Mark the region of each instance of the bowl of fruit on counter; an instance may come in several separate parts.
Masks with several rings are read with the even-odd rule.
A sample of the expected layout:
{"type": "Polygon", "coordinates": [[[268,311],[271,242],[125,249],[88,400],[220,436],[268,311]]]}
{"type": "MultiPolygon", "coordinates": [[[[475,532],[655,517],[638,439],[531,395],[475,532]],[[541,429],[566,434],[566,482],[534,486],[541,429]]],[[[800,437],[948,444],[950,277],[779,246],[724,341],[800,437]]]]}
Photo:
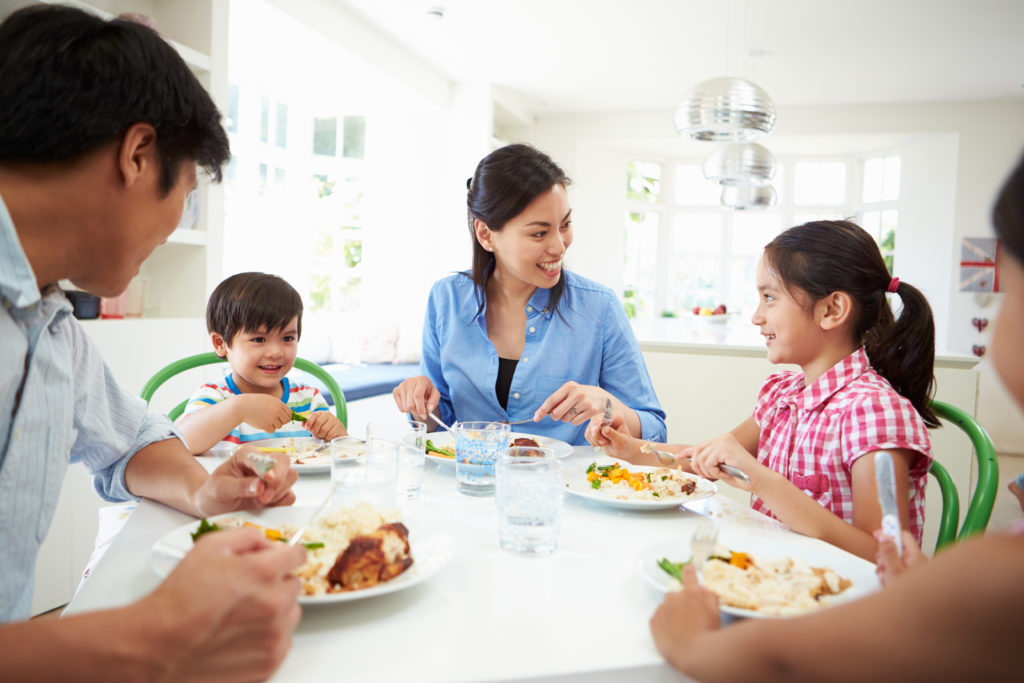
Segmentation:
{"type": "Polygon", "coordinates": [[[712,323],[724,323],[728,320],[729,315],[725,304],[720,304],[714,309],[705,307],[697,306],[692,309],[692,314],[701,321],[712,323]]]}

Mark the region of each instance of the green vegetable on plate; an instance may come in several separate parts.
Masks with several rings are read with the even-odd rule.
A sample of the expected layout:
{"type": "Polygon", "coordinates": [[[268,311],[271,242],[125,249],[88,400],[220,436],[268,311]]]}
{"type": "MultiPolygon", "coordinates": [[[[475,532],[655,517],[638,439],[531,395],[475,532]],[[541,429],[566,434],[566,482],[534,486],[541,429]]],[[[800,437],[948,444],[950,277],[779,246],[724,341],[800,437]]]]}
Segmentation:
{"type": "Polygon", "coordinates": [[[684,562],[675,563],[670,561],[666,558],[662,558],[657,563],[660,568],[681,582],[683,582],[683,567],[691,562],[693,560],[688,560],[684,562]]]}
{"type": "Polygon", "coordinates": [[[220,530],[217,524],[209,522],[206,518],[202,518],[199,526],[194,533],[190,533],[190,535],[194,544],[200,536],[207,533],[220,530]]]}

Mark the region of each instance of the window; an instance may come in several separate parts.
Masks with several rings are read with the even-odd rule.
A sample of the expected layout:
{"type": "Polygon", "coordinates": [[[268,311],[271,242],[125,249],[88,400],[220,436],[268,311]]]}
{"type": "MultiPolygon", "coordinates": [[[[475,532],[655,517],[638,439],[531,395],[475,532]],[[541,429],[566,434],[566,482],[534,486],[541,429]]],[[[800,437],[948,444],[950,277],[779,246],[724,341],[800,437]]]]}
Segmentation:
{"type": "Polygon", "coordinates": [[[628,315],[639,318],[674,317],[688,313],[695,307],[713,308],[724,302],[730,311],[749,314],[757,304],[756,267],[766,244],[785,228],[810,221],[853,218],[877,239],[890,270],[898,215],[900,161],[897,155],[862,161],[854,158],[812,159],[805,158],[781,159],[773,183],[779,199],[774,207],[756,211],[735,211],[720,205],[721,187],[704,179],[701,160],[642,160],[629,163],[626,170],[626,245],[623,299],[628,315]]]}

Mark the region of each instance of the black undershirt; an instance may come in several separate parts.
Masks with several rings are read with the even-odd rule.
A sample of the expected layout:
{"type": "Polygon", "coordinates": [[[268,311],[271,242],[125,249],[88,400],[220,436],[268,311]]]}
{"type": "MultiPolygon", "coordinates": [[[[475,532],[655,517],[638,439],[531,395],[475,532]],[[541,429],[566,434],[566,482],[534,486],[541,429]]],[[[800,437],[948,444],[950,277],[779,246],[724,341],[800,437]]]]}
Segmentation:
{"type": "Polygon", "coordinates": [[[499,358],[499,366],[495,389],[498,401],[503,409],[507,410],[509,392],[515,370],[519,360],[513,359],[499,358]]]}

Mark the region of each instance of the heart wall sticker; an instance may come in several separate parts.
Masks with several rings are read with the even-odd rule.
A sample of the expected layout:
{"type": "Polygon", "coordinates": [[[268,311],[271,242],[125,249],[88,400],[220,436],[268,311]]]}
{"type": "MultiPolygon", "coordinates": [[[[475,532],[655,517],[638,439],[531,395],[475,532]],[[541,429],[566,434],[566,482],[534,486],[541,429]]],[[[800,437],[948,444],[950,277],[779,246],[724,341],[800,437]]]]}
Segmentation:
{"type": "Polygon", "coordinates": [[[974,326],[981,333],[988,325],[990,321],[986,318],[982,318],[974,317],[971,321],[972,326],[974,326]]]}

